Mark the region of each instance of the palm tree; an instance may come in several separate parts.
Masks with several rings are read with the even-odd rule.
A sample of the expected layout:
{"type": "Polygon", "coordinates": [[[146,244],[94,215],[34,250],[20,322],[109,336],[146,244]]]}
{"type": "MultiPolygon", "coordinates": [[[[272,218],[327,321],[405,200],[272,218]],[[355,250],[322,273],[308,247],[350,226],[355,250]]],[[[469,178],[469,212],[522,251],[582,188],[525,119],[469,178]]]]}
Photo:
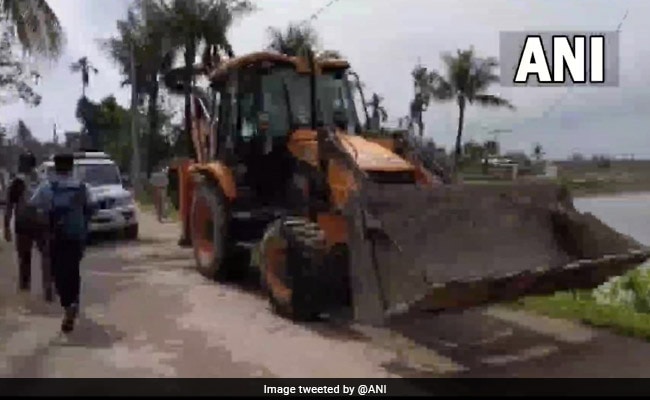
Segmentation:
{"type": "Polygon", "coordinates": [[[388,117],[387,113],[385,109],[381,104],[383,102],[384,98],[376,93],[373,93],[371,100],[367,104],[372,110],[372,129],[379,130],[380,126],[380,122],[385,122],[388,117]]]}
{"type": "Polygon", "coordinates": [[[130,43],[138,43],[133,49],[133,57],[135,62],[136,78],[134,83],[136,94],[146,94],[148,102],[149,142],[147,146],[147,176],[152,172],[152,141],[158,129],[158,103],[160,86],[159,81],[159,74],[171,65],[172,59],[163,25],[161,23],[161,9],[154,0],[138,0],[129,11],[125,20],[118,21],[118,35],[101,43],[112,59],[120,66],[122,73],[126,78],[121,85],[132,84],[131,79],[132,56],[130,43]]]}
{"type": "Polygon", "coordinates": [[[415,94],[413,99],[410,104],[409,130],[415,122],[419,129],[419,136],[423,138],[424,130],[423,114],[427,110],[431,97],[431,90],[432,76],[424,66],[417,65],[412,72],[412,76],[415,94]]]}
{"type": "MultiPolygon", "coordinates": [[[[184,66],[185,71],[183,88],[185,100],[185,131],[189,138],[191,130],[191,91],[195,69],[194,64],[197,57],[197,50],[200,44],[204,44],[204,60],[208,54],[217,54],[218,49],[224,50],[230,57],[234,56],[232,47],[227,37],[227,32],[237,18],[244,16],[255,9],[249,0],[171,0],[167,2],[158,2],[161,17],[160,22],[165,26],[169,43],[176,50],[183,52],[184,66]]],[[[192,155],[191,142],[189,141],[190,153],[192,155]]]]}
{"type": "Polygon", "coordinates": [[[84,98],[86,97],[85,92],[89,84],[89,80],[90,72],[96,74],[98,73],[98,69],[94,67],[87,57],[85,55],[75,62],[70,65],[70,70],[75,73],[80,72],[82,80],[82,97],[84,98]]]}
{"type": "Polygon", "coordinates": [[[459,116],[455,147],[455,158],[454,163],[456,171],[460,161],[462,149],[461,143],[464,123],[464,117],[467,104],[477,104],[482,106],[503,107],[514,110],[514,106],[507,100],[495,95],[485,93],[490,85],[499,81],[499,76],[493,71],[498,65],[496,58],[480,58],[475,55],[474,48],[467,50],[457,50],[456,55],[443,54],[442,58],[446,68],[446,78],[441,74],[435,71],[429,72],[430,86],[430,94],[437,101],[456,101],[459,108],[459,116]]]}
{"type": "Polygon", "coordinates": [[[284,31],[277,28],[272,27],[268,29],[270,39],[268,48],[273,51],[290,56],[302,56],[309,50],[314,50],[318,44],[319,40],[318,35],[312,26],[294,23],[290,23],[288,27],[284,31]]]}
{"type": "Polygon", "coordinates": [[[63,48],[64,34],[58,18],[46,0],[0,0],[0,11],[5,21],[15,28],[15,34],[23,48],[27,53],[32,54],[43,55],[54,60],[59,57],[63,48]]]}
{"type": "Polygon", "coordinates": [[[364,91],[365,84],[361,81],[359,75],[354,70],[349,70],[350,75],[355,78],[356,82],[356,87],[358,91],[360,96],[361,104],[363,108],[365,119],[365,129],[370,129],[370,116],[368,111],[367,104],[365,96],[364,91]]]}
{"type": "Polygon", "coordinates": [[[535,158],[538,162],[542,160],[544,153],[543,148],[540,143],[536,143],[534,146],[533,150],[533,154],[535,158]]]}

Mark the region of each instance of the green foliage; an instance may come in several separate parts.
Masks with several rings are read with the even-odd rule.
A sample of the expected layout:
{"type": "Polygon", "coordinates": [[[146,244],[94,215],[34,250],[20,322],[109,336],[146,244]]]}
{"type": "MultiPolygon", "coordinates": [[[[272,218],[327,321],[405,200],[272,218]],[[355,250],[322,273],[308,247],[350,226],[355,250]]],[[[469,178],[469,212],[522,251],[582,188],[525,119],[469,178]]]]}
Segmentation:
{"type": "Polygon", "coordinates": [[[650,265],[646,264],[620,277],[614,278],[592,291],[583,290],[574,292],[564,292],[549,296],[524,298],[513,305],[521,308],[544,314],[549,316],[577,320],[595,326],[609,328],[619,333],[650,340],[650,265]]]}
{"type": "Polygon", "coordinates": [[[2,69],[0,76],[0,88],[2,91],[0,98],[0,104],[11,103],[16,100],[20,100],[30,106],[38,106],[41,101],[41,96],[33,89],[32,84],[34,78],[39,79],[39,74],[35,71],[28,71],[25,64],[14,52],[15,41],[10,31],[6,29],[0,34],[0,65],[2,69]]]}
{"type": "Polygon", "coordinates": [[[318,45],[319,39],[315,30],[312,26],[295,23],[290,23],[285,30],[272,27],[268,28],[269,40],[269,44],[268,49],[276,52],[290,56],[305,56],[309,50],[314,51],[318,45]]]}
{"type": "Polygon", "coordinates": [[[59,22],[58,18],[46,0],[0,0],[0,13],[5,21],[7,21],[16,30],[12,30],[15,34],[19,42],[27,53],[35,55],[42,55],[54,59],[59,57],[62,51],[64,42],[64,34],[59,22]]]}
{"type": "Polygon", "coordinates": [[[448,53],[441,55],[446,70],[443,74],[436,71],[429,71],[425,68],[419,67],[412,73],[420,91],[420,95],[424,100],[420,102],[427,105],[429,97],[439,101],[455,101],[459,107],[459,117],[455,151],[456,157],[456,163],[460,162],[462,135],[464,124],[464,113],[466,106],[475,104],[487,107],[504,107],[510,109],[515,109],[509,101],[495,95],[486,93],[490,86],[498,82],[500,78],[495,71],[499,65],[494,57],[482,58],[477,56],[472,48],[465,50],[457,50],[456,55],[448,53]]]}
{"type": "MultiPolygon", "coordinates": [[[[117,102],[113,95],[106,97],[97,103],[85,98],[79,100],[77,108],[77,115],[85,130],[95,141],[96,146],[111,155],[123,171],[128,171],[132,152],[130,131],[131,113],[117,102]]],[[[171,122],[172,115],[160,107],[157,112],[160,129],[152,132],[147,125],[142,125],[139,134],[140,140],[151,144],[151,162],[156,165],[171,157],[173,153],[174,137],[171,122]]],[[[149,116],[140,109],[137,117],[144,120],[149,116]]]]}
{"type": "Polygon", "coordinates": [[[599,303],[617,305],[632,309],[637,312],[650,314],[650,269],[646,266],[634,270],[622,276],[611,280],[594,291],[594,297],[599,303]]]}
{"type": "Polygon", "coordinates": [[[85,97],[85,91],[89,84],[90,76],[91,71],[94,75],[98,73],[98,69],[94,67],[87,57],[84,56],[75,62],[70,65],[70,70],[75,73],[79,72],[81,74],[82,82],[82,97],[85,97]]]}
{"type": "Polygon", "coordinates": [[[533,297],[520,300],[513,306],[520,308],[553,317],[575,320],[597,327],[607,328],[618,333],[643,339],[650,340],[650,314],[638,312],[631,308],[614,304],[600,304],[592,298],[579,292],[577,298],[571,293],[559,293],[553,296],[543,297],[533,297]]]}

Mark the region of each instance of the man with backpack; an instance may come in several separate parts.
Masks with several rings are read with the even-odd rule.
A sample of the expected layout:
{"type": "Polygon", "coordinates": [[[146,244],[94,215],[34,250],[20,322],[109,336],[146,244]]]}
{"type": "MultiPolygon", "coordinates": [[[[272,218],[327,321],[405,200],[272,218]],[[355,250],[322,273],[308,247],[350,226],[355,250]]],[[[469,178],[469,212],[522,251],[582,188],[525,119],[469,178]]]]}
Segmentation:
{"type": "Polygon", "coordinates": [[[14,228],[16,248],[19,265],[19,291],[30,291],[31,281],[32,251],[34,244],[41,253],[42,281],[43,293],[47,302],[53,302],[53,290],[46,241],[46,237],[43,233],[43,225],[34,208],[30,206],[29,201],[36,188],[38,181],[35,171],[36,160],[33,154],[27,152],[19,156],[18,174],[14,177],[9,185],[4,218],[4,234],[6,242],[12,241],[11,222],[14,218],[14,228]]]}
{"type": "Polygon", "coordinates": [[[92,214],[91,197],[87,185],[72,177],[74,162],[73,154],[59,154],[54,157],[55,174],[51,176],[37,188],[30,202],[34,206],[45,215],[48,221],[49,250],[52,270],[57,291],[60,298],[60,303],[65,311],[61,327],[63,332],[67,333],[73,330],[75,321],[78,314],[80,287],[80,263],[83,257],[88,231],[88,223],[92,214]]]}

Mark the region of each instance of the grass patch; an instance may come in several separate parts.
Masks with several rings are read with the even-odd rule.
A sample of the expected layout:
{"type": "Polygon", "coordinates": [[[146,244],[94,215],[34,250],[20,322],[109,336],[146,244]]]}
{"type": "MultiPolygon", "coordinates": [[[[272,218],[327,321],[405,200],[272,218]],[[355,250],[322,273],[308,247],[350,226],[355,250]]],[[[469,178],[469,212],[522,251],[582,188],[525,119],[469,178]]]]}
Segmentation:
{"type": "Polygon", "coordinates": [[[571,292],[564,292],[549,296],[524,298],[513,304],[513,307],[549,316],[579,321],[589,325],[609,329],[617,333],[650,341],[650,264],[645,264],[629,272],[622,276],[613,278],[597,288],[589,291],[583,290],[571,292]]]}
{"type": "Polygon", "coordinates": [[[515,303],[513,307],[553,317],[578,321],[595,327],[606,328],[617,333],[650,341],[650,314],[638,312],[631,308],[620,305],[600,304],[589,293],[579,292],[576,297],[571,293],[559,293],[555,295],[546,297],[533,297],[522,299],[515,303]]]}

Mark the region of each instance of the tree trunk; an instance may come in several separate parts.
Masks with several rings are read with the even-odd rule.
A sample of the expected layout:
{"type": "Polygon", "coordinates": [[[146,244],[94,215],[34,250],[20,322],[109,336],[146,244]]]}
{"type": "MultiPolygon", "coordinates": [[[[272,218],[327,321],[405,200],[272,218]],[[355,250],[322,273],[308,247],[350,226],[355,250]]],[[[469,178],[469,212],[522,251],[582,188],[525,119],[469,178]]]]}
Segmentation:
{"type": "Polygon", "coordinates": [[[379,131],[380,119],[379,113],[377,108],[374,108],[373,110],[371,124],[370,129],[374,131],[375,130],[379,131]]]}
{"type": "Polygon", "coordinates": [[[185,121],[184,124],[186,137],[188,145],[188,156],[195,159],[196,157],[195,151],[191,137],[192,122],[191,119],[191,94],[193,75],[193,68],[196,50],[192,39],[186,43],[186,46],[184,56],[185,67],[184,86],[184,97],[185,101],[184,114],[185,121]]]}
{"type": "Polygon", "coordinates": [[[369,129],[370,119],[369,113],[366,104],[366,100],[365,96],[359,76],[355,74],[355,76],[357,83],[357,87],[359,91],[364,112],[364,115],[366,119],[365,124],[365,129],[369,129]]]}
{"type": "Polygon", "coordinates": [[[154,150],[153,148],[155,136],[159,133],[157,132],[158,124],[157,105],[159,86],[157,80],[157,74],[150,84],[148,100],[148,112],[149,126],[147,150],[147,177],[150,178],[153,170],[154,156],[153,158],[154,150]]]}
{"type": "Polygon", "coordinates": [[[458,127],[455,145],[454,173],[457,175],[462,153],[462,134],[464,122],[464,115],[466,103],[464,97],[458,97],[459,114],[458,127]]]}
{"type": "Polygon", "coordinates": [[[136,77],[136,67],[134,53],[134,44],[131,42],[131,72],[131,108],[130,112],[131,116],[131,143],[132,147],[131,164],[131,179],[133,187],[137,195],[142,194],[142,189],[140,175],[140,157],[137,124],[138,111],[137,107],[138,103],[138,97],[136,77]]]}

